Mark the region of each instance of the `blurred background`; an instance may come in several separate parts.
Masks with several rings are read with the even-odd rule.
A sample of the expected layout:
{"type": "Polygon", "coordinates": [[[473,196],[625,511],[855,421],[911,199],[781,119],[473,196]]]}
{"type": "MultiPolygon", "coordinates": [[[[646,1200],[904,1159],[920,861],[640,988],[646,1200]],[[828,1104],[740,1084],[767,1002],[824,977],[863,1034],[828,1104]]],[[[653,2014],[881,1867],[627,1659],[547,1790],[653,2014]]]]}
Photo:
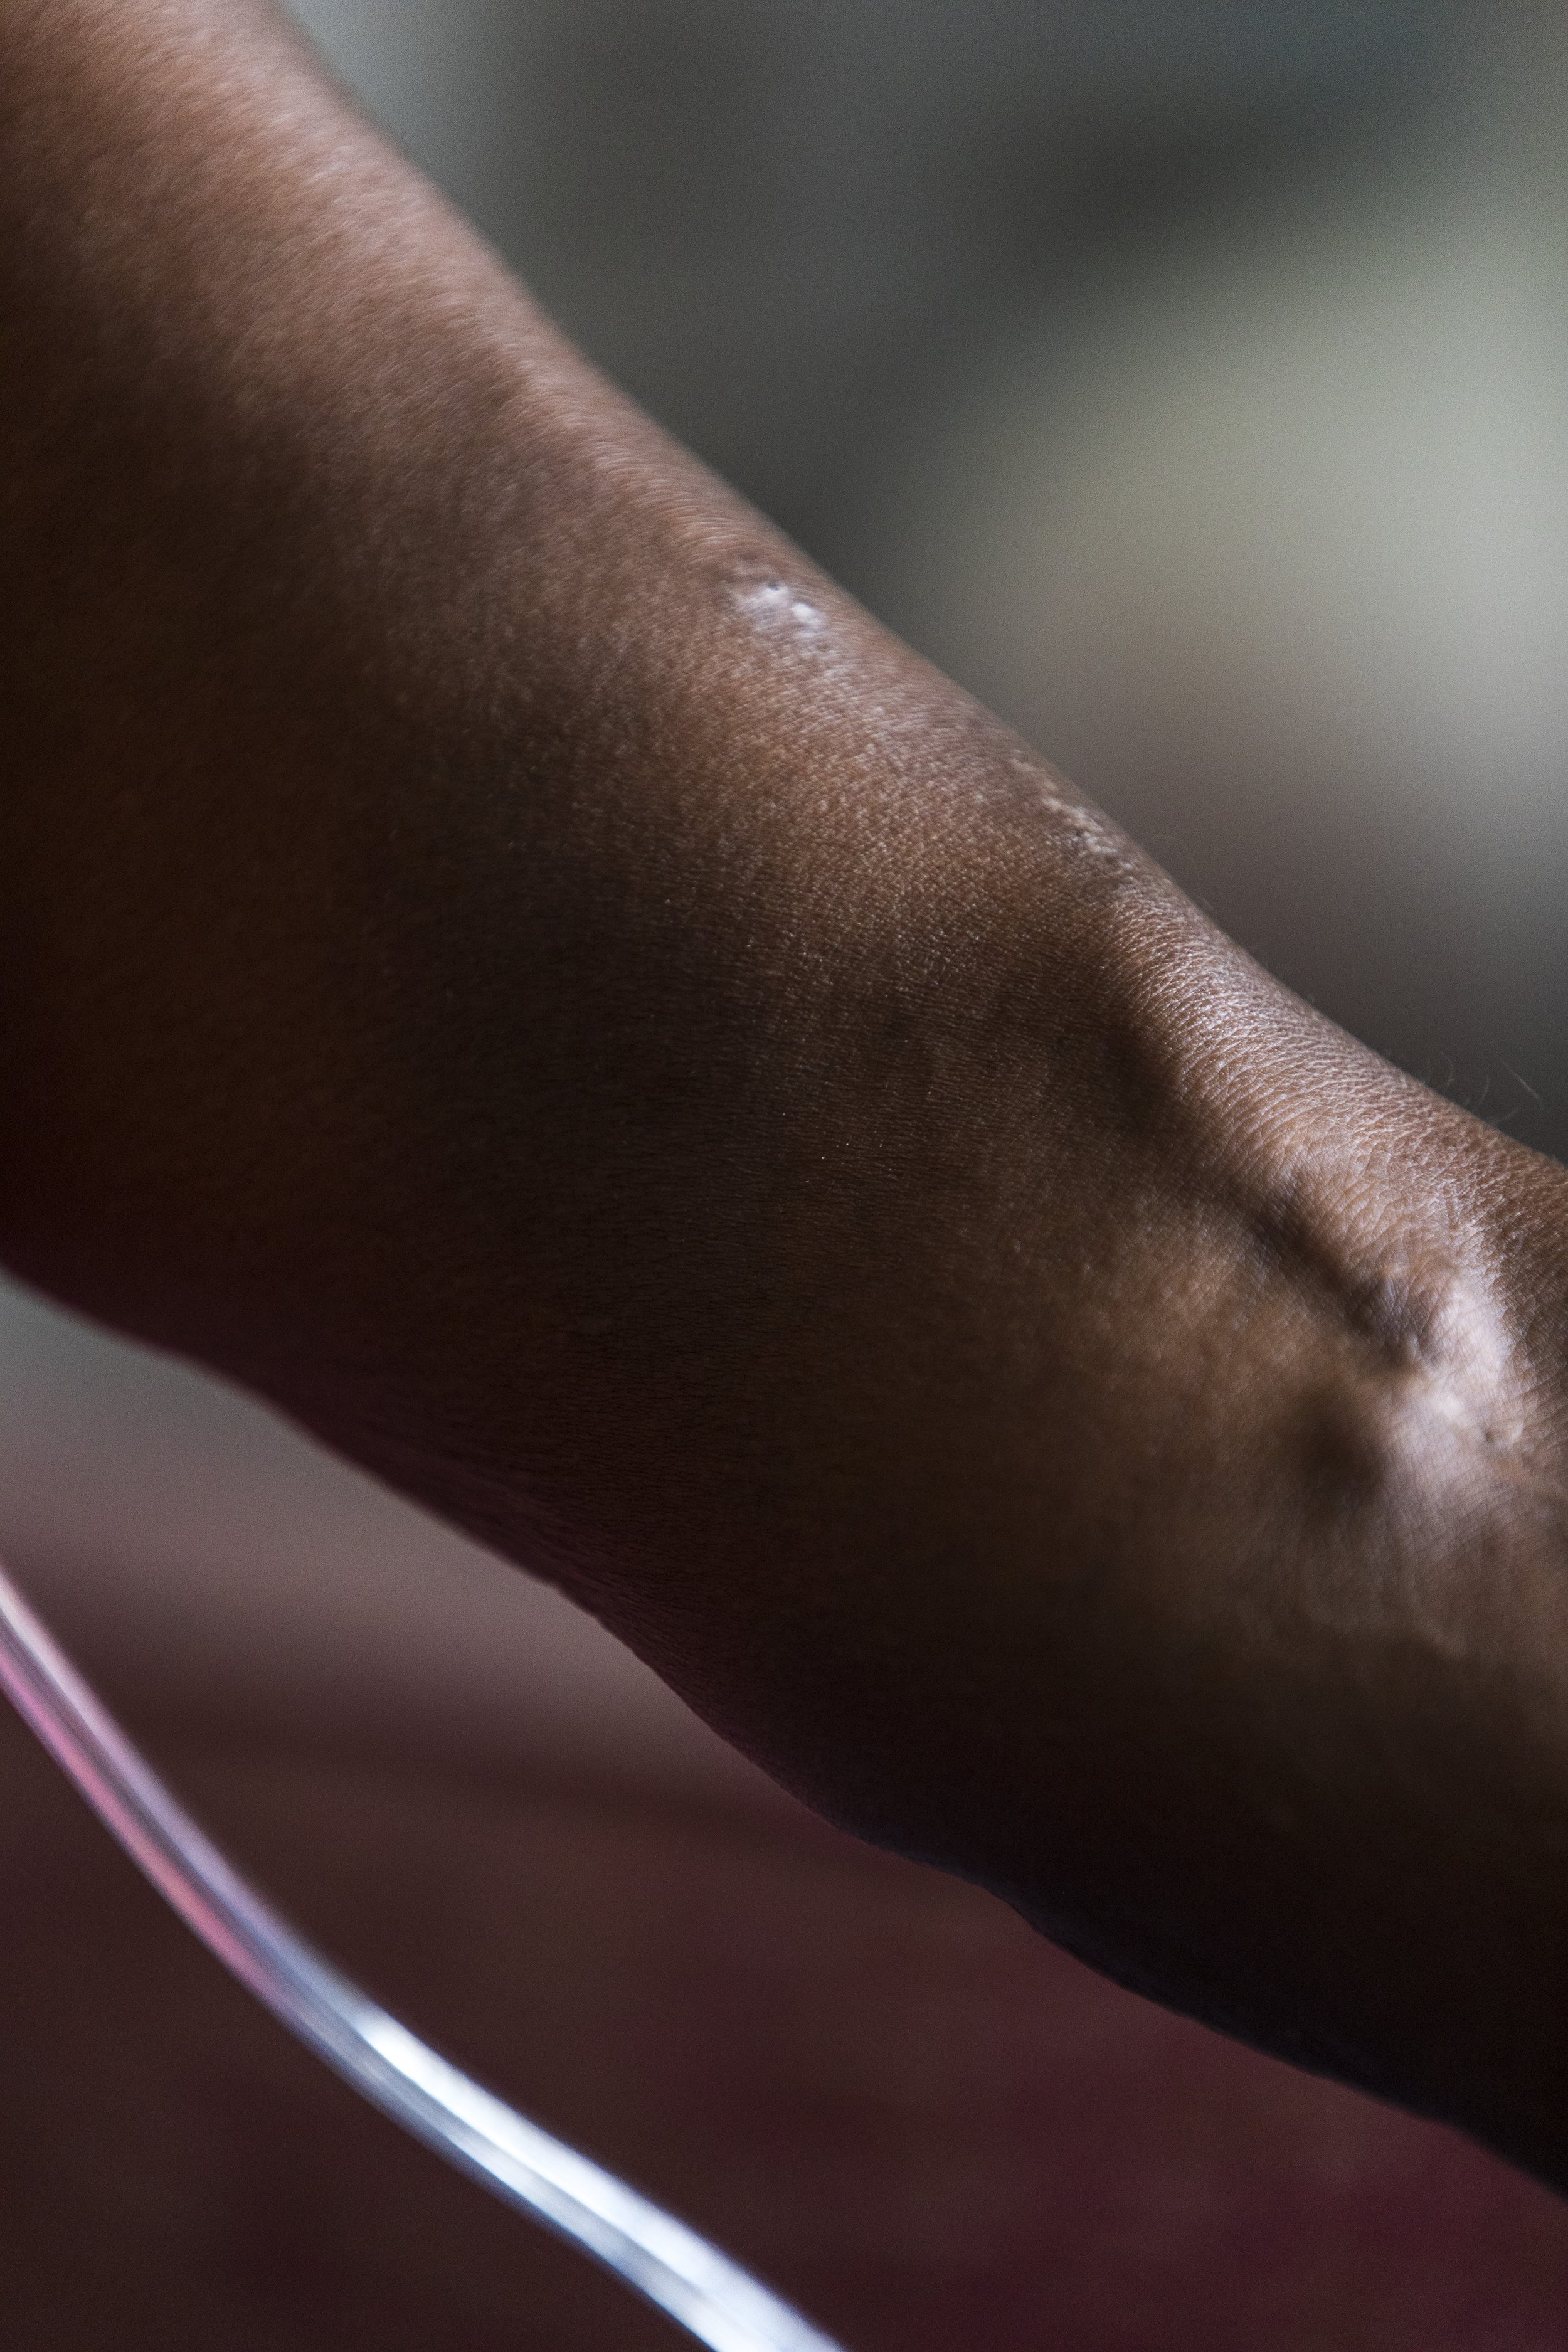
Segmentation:
{"type": "MultiPolygon", "coordinates": [[[[1117,815],[1262,961],[1404,1066],[1543,1150],[1568,1151],[1568,13],[1546,0],[1112,5],[1103,0],[297,0],[294,13],[365,105],[479,223],[588,352],[894,626],[1007,717],[1117,815]]],[[[0,1550],[175,1774],[315,1930],[470,2063],[730,2238],[868,2352],[942,2347],[1561,2352],[1568,2346],[1568,2223],[1561,2208],[1454,2138],[1235,2050],[1087,1977],[976,1895],[855,1849],[799,1816],[587,1621],[218,1388],[0,1288],[0,1550]]],[[[10,1733],[0,1742],[8,2036],[0,2063],[0,2237],[16,2346],[272,2347],[662,2344],[675,2337],[358,2115],[217,1983],[10,1733]]]]}

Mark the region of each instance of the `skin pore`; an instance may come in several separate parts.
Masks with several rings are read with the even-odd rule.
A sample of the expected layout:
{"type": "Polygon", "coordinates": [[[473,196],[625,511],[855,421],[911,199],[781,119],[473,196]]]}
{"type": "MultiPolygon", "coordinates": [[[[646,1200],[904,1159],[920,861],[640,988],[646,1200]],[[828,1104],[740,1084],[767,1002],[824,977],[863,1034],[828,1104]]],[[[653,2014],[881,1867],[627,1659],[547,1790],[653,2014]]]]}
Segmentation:
{"type": "Polygon", "coordinates": [[[574,1595],[789,1786],[858,1831],[984,1882],[1097,1965],[1236,2032],[1457,2123],[1568,2185],[1567,1177],[1394,1072],[1279,989],[1022,742],[889,635],[583,363],[445,204],[352,112],[280,18],[250,0],[8,0],[0,13],[0,496],[6,520],[5,776],[0,804],[0,1254],[21,1276],[110,1323],[247,1381],[356,1459],[574,1595]]]}

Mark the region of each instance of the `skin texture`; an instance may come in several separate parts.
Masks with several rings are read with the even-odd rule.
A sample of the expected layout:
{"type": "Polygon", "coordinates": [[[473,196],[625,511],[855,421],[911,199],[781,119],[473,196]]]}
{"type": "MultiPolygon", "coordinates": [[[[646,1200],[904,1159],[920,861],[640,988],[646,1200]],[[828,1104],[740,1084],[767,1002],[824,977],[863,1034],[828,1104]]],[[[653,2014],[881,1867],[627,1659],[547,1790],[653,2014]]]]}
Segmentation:
{"type": "Polygon", "coordinates": [[[1564,1582],[1568,1179],[1387,1067],[1276,986],[1028,749],[880,629],[564,347],[464,225],[347,108],[278,18],[240,0],[9,0],[0,14],[0,489],[6,535],[0,862],[0,1252],[22,1276],[110,1322],[247,1381],[358,1460],[576,1596],[788,1786],[858,1832],[981,1880],[1109,1972],[1261,2044],[1458,2123],[1562,2186],[1568,2176],[1568,1622],[1564,1582]]]}

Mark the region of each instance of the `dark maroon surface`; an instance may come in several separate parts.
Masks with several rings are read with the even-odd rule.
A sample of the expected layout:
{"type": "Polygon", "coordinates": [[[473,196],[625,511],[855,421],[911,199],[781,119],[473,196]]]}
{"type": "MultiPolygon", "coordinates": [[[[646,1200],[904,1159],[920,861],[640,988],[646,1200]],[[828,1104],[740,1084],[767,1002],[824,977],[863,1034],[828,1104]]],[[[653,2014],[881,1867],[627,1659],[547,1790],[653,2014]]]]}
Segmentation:
{"type": "MultiPolygon", "coordinates": [[[[462,2061],[718,2235],[865,2352],[1542,2352],[1568,2349],[1568,2208],[1460,2140],[1228,2044],[1102,1983],[976,1893],[862,1850],[781,1809],[775,1820],[639,1804],[633,1792],[480,1780],[426,1766],[292,1758],[165,1744],[174,1776],[318,1937],[462,2061]]],[[[368,2113],[247,2003],[135,1878],[29,1740],[0,1721],[0,2340],[9,2352],[629,2352],[687,2340],[368,2113]]]]}

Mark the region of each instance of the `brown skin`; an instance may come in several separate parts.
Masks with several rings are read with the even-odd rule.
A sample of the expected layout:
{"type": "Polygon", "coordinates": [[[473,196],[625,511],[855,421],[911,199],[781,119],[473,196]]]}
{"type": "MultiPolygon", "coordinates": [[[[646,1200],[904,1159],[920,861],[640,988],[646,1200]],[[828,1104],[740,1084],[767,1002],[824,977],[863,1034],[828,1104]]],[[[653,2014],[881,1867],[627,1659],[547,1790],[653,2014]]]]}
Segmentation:
{"type": "Polygon", "coordinates": [[[6,526],[0,869],[0,1252],[58,1297],[253,1384],[356,1458],[577,1596],[779,1778],[862,1832],[983,1880],[1111,1973],[1270,2047],[1455,2121],[1568,2186],[1568,1177],[1402,1077],[1278,988],[1020,742],[880,629],[564,347],[464,225],[346,107],[278,19],[247,0],[6,0],[0,11],[0,489],[6,526]]]}

